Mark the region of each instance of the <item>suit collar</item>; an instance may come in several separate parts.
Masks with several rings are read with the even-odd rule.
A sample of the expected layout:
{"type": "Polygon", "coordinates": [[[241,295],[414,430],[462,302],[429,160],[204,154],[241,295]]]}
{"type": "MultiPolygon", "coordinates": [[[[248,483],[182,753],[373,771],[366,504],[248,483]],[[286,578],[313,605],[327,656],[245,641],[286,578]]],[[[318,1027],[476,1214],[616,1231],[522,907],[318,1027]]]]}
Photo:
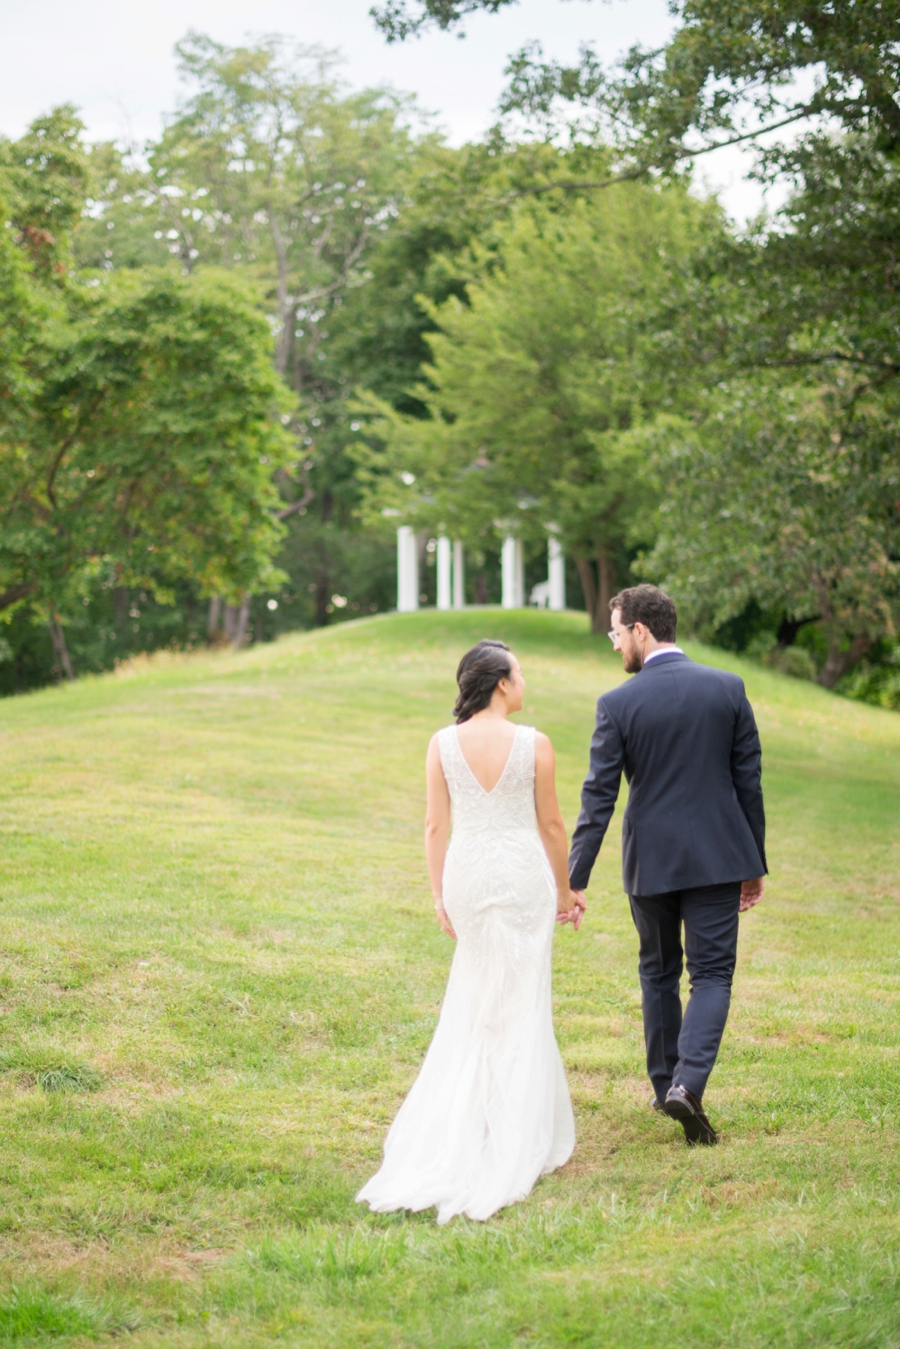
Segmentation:
{"type": "Polygon", "coordinates": [[[666,651],[654,656],[652,660],[645,662],[640,673],[653,669],[658,666],[665,666],[672,663],[688,662],[689,658],[682,652],[670,652],[666,651]]]}

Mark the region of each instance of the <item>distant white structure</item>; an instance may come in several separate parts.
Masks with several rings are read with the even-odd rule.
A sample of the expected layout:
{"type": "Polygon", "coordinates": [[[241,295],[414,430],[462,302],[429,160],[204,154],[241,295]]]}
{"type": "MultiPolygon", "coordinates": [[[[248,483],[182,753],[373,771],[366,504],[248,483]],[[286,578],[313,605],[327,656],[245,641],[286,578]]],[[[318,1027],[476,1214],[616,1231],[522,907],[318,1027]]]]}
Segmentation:
{"type": "Polygon", "coordinates": [[[530,604],[539,608],[546,608],[550,606],[551,588],[550,580],[536,584],[532,588],[530,594],[530,604]]]}
{"type": "Polygon", "coordinates": [[[509,609],[525,606],[524,583],[524,558],[521,540],[512,536],[507,536],[504,540],[501,553],[502,583],[502,608],[509,609]]]}
{"type": "Polygon", "coordinates": [[[557,535],[557,526],[549,525],[548,530],[548,579],[532,587],[529,599],[530,604],[540,608],[548,608],[552,610],[563,610],[565,606],[565,560],[563,550],[557,535]]]}
{"type": "MultiPolygon", "coordinates": [[[[461,541],[439,536],[436,542],[437,584],[437,609],[443,611],[465,609],[464,547],[461,541]]],[[[404,525],[397,529],[397,608],[399,612],[411,612],[419,609],[419,542],[413,527],[404,525]]],[[[548,579],[532,587],[527,602],[538,607],[562,611],[565,607],[565,559],[555,525],[548,527],[548,579]]],[[[502,608],[511,609],[525,607],[524,550],[521,540],[509,534],[503,541],[501,553],[502,583],[502,608]]]]}
{"type": "Polygon", "coordinates": [[[557,535],[557,530],[555,526],[548,526],[548,545],[548,607],[552,610],[562,611],[566,606],[565,585],[565,559],[561,544],[557,535]]]}
{"type": "MultiPolygon", "coordinates": [[[[453,542],[445,536],[438,536],[436,543],[437,583],[437,606],[438,610],[463,609],[465,604],[463,543],[458,540],[453,542]]],[[[399,612],[411,612],[417,610],[420,602],[419,539],[411,526],[400,526],[397,531],[397,608],[399,612]]]]}
{"type": "Polygon", "coordinates": [[[437,540],[437,597],[436,604],[438,610],[447,610],[451,609],[452,593],[451,575],[452,569],[452,558],[451,543],[449,539],[440,535],[437,540]]]}
{"type": "Polygon", "coordinates": [[[419,605],[418,543],[415,532],[410,526],[400,526],[397,532],[397,585],[398,589],[397,608],[399,612],[411,612],[417,610],[419,605]]]}
{"type": "Polygon", "coordinates": [[[453,544],[453,572],[452,579],[453,601],[453,609],[462,610],[465,606],[464,552],[461,540],[456,540],[453,544]]]}

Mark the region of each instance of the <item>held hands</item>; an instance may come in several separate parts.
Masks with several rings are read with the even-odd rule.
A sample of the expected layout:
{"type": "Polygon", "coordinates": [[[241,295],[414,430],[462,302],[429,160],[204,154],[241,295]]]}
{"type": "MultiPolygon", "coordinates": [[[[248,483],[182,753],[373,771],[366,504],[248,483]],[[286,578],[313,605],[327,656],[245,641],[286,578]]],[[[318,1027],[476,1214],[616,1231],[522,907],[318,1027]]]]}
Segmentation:
{"type": "Polygon", "coordinates": [[[760,877],[755,879],[747,880],[742,883],[739,907],[739,912],[744,913],[757,904],[764,897],[765,877],[760,877]]]}
{"type": "MultiPolygon", "coordinates": [[[[566,895],[558,895],[557,921],[562,924],[572,922],[574,929],[578,930],[587,907],[585,895],[583,891],[570,890],[566,895]]],[[[436,917],[439,925],[444,932],[454,940],[458,939],[441,900],[437,899],[434,904],[436,917]]]]}
{"type": "Polygon", "coordinates": [[[557,900],[557,922],[564,924],[571,921],[575,930],[578,930],[587,907],[585,893],[579,890],[570,890],[566,893],[559,893],[557,900]]]}

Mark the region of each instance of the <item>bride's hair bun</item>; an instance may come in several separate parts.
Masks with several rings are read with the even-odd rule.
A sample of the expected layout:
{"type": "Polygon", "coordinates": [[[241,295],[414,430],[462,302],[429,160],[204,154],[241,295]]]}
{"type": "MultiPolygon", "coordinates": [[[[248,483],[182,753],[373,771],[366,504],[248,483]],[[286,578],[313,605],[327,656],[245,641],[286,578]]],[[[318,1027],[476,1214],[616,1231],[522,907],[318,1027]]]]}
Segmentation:
{"type": "Polygon", "coordinates": [[[501,680],[511,676],[512,670],[508,646],[499,640],[483,639],[463,656],[459,663],[456,676],[460,692],[452,713],[458,722],[464,722],[489,705],[494,691],[501,680]]]}

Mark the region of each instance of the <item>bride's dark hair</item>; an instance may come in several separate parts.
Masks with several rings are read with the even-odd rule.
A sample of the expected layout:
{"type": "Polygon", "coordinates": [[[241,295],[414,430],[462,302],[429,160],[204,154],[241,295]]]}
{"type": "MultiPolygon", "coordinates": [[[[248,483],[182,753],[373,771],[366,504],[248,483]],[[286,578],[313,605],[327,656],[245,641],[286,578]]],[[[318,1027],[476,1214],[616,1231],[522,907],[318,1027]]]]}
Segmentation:
{"type": "Polygon", "coordinates": [[[464,722],[489,705],[494,691],[501,680],[512,675],[512,666],[509,656],[509,647],[499,640],[483,639],[463,656],[459,663],[456,675],[459,691],[453,713],[458,723],[464,722]]]}

